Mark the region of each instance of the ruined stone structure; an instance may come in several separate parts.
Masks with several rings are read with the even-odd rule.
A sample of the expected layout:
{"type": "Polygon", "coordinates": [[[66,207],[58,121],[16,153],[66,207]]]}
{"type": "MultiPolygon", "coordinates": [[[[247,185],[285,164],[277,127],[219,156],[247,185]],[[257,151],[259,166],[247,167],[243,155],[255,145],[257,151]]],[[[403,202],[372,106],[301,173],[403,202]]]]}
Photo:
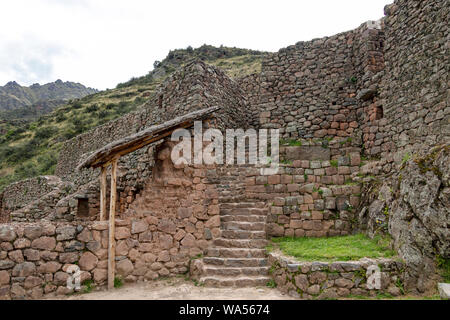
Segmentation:
{"type": "Polygon", "coordinates": [[[169,157],[174,144],[165,139],[121,157],[118,168],[118,189],[116,231],[115,272],[128,282],[187,273],[204,283],[212,285],[265,285],[272,276],[284,291],[310,298],[326,292],[330,297],[371,293],[357,280],[367,269],[367,262],[331,265],[297,265],[265,252],[266,241],[271,236],[318,237],[345,235],[361,229],[371,235],[388,231],[403,262],[385,261],[384,291],[395,293],[394,282],[403,281],[407,290],[422,293],[431,288],[437,279],[435,267],[436,256],[449,259],[449,188],[448,23],[449,3],[437,0],[397,0],[385,9],[386,16],[379,21],[364,23],[357,29],[330,37],[295,44],[270,55],[263,61],[261,73],[233,80],[216,68],[197,61],[189,63],[166,79],[154,96],[137,111],[69,140],[61,151],[55,177],[40,177],[10,185],[0,196],[0,222],[9,222],[0,225],[0,298],[37,298],[50,293],[66,293],[67,268],[76,263],[82,269],[82,280],[91,279],[97,284],[105,284],[107,272],[108,222],[99,220],[99,169],[75,169],[88,156],[105,145],[190,112],[214,106],[220,107],[203,125],[219,128],[278,128],[283,138],[280,171],[274,175],[261,175],[259,168],[251,165],[210,165],[174,166],[169,157]],[[287,283],[282,279],[286,275],[294,281],[287,283]]]}

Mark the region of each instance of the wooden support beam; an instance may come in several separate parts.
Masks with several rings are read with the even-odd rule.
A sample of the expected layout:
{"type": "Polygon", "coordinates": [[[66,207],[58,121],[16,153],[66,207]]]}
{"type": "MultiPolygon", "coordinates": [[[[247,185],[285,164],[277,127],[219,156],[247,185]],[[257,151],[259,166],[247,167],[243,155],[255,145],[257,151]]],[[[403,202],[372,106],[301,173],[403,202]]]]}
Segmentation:
{"type": "Polygon", "coordinates": [[[114,288],[115,268],[115,226],[116,196],[117,190],[116,191],[117,182],[117,170],[118,158],[114,158],[112,162],[111,173],[111,188],[109,220],[109,232],[108,255],[108,289],[114,288]]]}
{"type": "Polygon", "coordinates": [[[101,167],[100,182],[100,218],[99,216],[100,221],[104,221],[106,217],[106,205],[107,197],[106,193],[107,177],[107,168],[108,167],[105,166],[101,167]]]}

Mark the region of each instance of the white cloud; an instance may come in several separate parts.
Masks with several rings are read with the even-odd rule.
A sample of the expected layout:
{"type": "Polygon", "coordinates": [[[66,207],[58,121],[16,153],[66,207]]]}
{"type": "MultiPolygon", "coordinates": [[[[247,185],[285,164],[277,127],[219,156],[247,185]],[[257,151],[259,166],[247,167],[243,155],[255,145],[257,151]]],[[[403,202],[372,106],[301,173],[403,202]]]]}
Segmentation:
{"type": "Polygon", "coordinates": [[[196,0],[191,1],[95,0],[16,0],[0,2],[0,10],[3,14],[0,23],[0,84],[12,80],[17,80],[24,84],[60,79],[80,82],[86,85],[102,89],[111,87],[132,77],[146,74],[152,67],[153,61],[163,59],[170,49],[184,48],[189,45],[197,47],[203,44],[234,46],[261,50],[274,51],[302,40],[308,40],[356,28],[365,21],[380,19],[383,15],[383,7],[392,0],[329,0],[299,1],[277,0],[246,1],[230,0],[226,1],[196,0]]]}

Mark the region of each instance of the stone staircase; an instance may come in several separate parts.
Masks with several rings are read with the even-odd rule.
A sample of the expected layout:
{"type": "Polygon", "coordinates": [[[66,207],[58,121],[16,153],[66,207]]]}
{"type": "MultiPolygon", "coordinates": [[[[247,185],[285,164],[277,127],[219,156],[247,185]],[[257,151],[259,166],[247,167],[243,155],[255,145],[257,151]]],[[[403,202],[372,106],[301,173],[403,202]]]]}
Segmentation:
{"type": "Polygon", "coordinates": [[[264,202],[245,198],[245,188],[244,183],[235,177],[227,177],[230,181],[222,180],[219,186],[219,193],[221,228],[221,237],[214,240],[213,244],[207,251],[203,260],[203,270],[199,282],[210,286],[265,286],[270,279],[268,273],[269,269],[265,249],[267,244],[266,235],[266,221],[268,210],[264,202]]]}

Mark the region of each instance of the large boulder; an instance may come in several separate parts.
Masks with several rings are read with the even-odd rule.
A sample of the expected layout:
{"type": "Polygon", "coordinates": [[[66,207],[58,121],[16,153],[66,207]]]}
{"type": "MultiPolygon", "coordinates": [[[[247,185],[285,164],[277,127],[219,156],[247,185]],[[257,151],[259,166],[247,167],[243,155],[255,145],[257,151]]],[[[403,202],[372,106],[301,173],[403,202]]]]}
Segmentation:
{"type": "Polygon", "coordinates": [[[399,254],[405,261],[408,268],[405,280],[405,288],[410,289],[417,289],[420,293],[435,289],[437,279],[436,272],[436,261],[437,256],[447,259],[450,257],[450,231],[448,227],[450,223],[449,188],[450,163],[448,146],[431,149],[429,154],[423,157],[415,157],[404,164],[397,176],[397,180],[393,187],[393,200],[387,202],[389,217],[389,231],[394,241],[394,245],[399,254]]]}

